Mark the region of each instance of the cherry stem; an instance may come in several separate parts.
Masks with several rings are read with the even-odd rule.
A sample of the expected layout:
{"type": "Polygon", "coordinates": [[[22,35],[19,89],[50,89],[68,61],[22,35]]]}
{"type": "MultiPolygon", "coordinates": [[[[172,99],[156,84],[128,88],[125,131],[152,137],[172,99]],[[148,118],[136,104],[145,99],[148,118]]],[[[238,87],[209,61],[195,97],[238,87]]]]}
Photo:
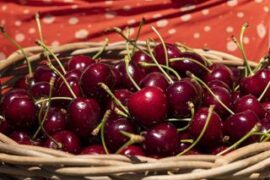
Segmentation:
{"type": "Polygon", "coordinates": [[[129,79],[132,83],[135,88],[139,91],[141,89],[137,83],[136,82],[131,75],[129,71],[129,66],[130,58],[127,56],[125,56],[124,59],[125,64],[126,74],[127,74],[129,79]]]}
{"type": "Polygon", "coordinates": [[[45,42],[44,41],[41,25],[40,18],[38,11],[35,15],[35,19],[37,24],[39,35],[41,42],[45,42]]]}
{"type": "Polygon", "coordinates": [[[102,127],[104,122],[106,122],[108,118],[109,118],[111,114],[111,110],[107,110],[104,114],[104,115],[101,121],[98,125],[92,132],[91,134],[94,136],[97,136],[99,133],[102,127]]]}
{"type": "Polygon", "coordinates": [[[101,49],[91,58],[96,59],[106,50],[107,45],[108,47],[109,40],[110,39],[106,38],[104,44],[103,44],[101,49]]]}
{"type": "Polygon", "coordinates": [[[192,139],[183,139],[179,142],[184,143],[193,143],[195,141],[192,139]]]}
{"type": "Polygon", "coordinates": [[[261,139],[261,142],[265,142],[269,140],[270,138],[270,133],[269,135],[270,129],[266,132],[265,132],[261,139]],[[264,139],[262,138],[265,137],[264,139]]]}
{"type": "Polygon", "coordinates": [[[47,47],[44,43],[40,41],[36,41],[37,45],[41,46],[45,51],[52,55],[52,56],[56,61],[64,74],[66,74],[66,71],[62,63],[61,62],[52,50],[49,50],[51,49],[47,47]]]}
{"type": "Polygon", "coordinates": [[[156,65],[159,69],[165,76],[169,81],[170,84],[174,84],[172,83],[174,82],[171,78],[166,72],[165,70],[164,72],[164,70],[158,62],[153,54],[152,50],[149,43],[149,40],[146,41],[148,52],[149,50],[150,56],[156,65]]]}
{"type": "MultiPolygon", "coordinates": [[[[190,119],[193,119],[194,117],[195,112],[195,108],[193,103],[189,101],[188,104],[189,108],[191,112],[191,118],[190,119]]],[[[188,124],[182,128],[176,129],[180,132],[181,131],[183,131],[189,128],[190,124],[191,124],[191,120],[190,120],[188,124]]]]}
{"type": "MultiPolygon", "coordinates": [[[[139,25],[138,30],[138,31],[134,40],[134,43],[137,44],[137,41],[141,33],[142,28],[145,23],[145,19],[143,18],[142,18],[139,25]]],[[[134,45],[133,47],[131,55],[132,54],[133,56],[136,47],[134,45]]]]}
{"type": "Polygon", "coordinates": [[[128,118],[129,118],[129,115],[128,115],[119,109],[119,108],[116,107],[113,109],[116,114],[123,117],[128,118]]]}
{"type": "Polygon", "coordinates": [[[210,91],[210,93],[222,106],[224,108],[232,115],[235,113],[221,101],[218,96],[216,96],[214,92],[208,87],[208,85],[199,78],[190,72],[188,71],[186,72],[187,76],[188,76],[193,79],[197,81],[201,84],[206,88],[209,93],[210,91]]]}
{"type": "Polygon", "coordinates": [[[270,81],[269,81],[261,94],[258,99],[258,101],[261,101],[264,96],[268,90],[270,86],[270,81]]]}
{"type": "Polygon", "coordinates": [[[180,119],[174,118],[173,118],[166,119],[170,122],[184,121],[188,121],[187,122],[191,121],[191,118],[184,118],[180,119]]]}
{"type": "Polygon", "coordinates": [[[265,57],[262,59],[260,61],[256,66],[254,70],[252,71],[255,73],[259,70],[265,66],[267,66],[267,65],[269,61],[269,57],[265,56],[267,57],[265,57]]]}
{"type": "Polygon", "coordinates": [[[236,148],[243,142],[251,136],[255,134],[254,133],[258,131],[260,126],[259,124],[255,124],[253,128],[247,133],[239,140],[235,143],[229,147],[227,148],[223,151],[217,154],[217,156],[220,156],[227,153],[228,152],[236,148]]]}
{"type": "Polygon", "coordinates": [[[70,85],[67,81],[66,79],[58,69],[54,67],[52,63],[51,62],[47,62],[48,67],[53,70],[56,74],[58,74],[65,84],[71,94],[74,99],[77,98],[76,94],[75,94],[70,85]]]}
{"type": "MultiPolygon", "coordinates": [[[[165,65],[160,65],[161,67],[171,72],[176,76],[178,80],[181,80],[181,78],[179,74],[174,69],[169,67],[165,65]]],[[[154,63],[139,62],[139,64],[143,67],[156,67],[158,66],[154,63]]]]}
{"type": "Polygon", "coordinates": [[[152,26],[152,30],[156,33],[160,40],[162,44],[164,50],[165,58],[166,66],[169,67],[169,60],[167,48],[165,43],[162,37],[155,27],[152,26]]]}
{"type": "Polygon", "coordinates": [[[106,122],[108,119],[111,113],[111,110],[107,110],[104,115],[101,121],[100,134],[101,132],[101,139],[102,145],[104,149],[106,154],[110,154],[108,149],[106,145],[104,133],[105,126],[106,122]]]}
{"type": "Polygon", "coordinates": [[[172,62],[183,61],[188,60],[197,64],[203,68],[209,73],[211,73],[211,70],[208,68],[203,64],[199,62],[198,61],[191,58],[183,57],[179,57],[181,58],[173,58],[168,61],[172,62]]]}
{"type": "Polygon", "coordinates": [[[33,75],[33,72],[31,64],[29,59],[26,53],[22,47],[13,39],[12,39],[10,35],[6,32],[4,27],[0,25],[0,31],[5,37],[5,38],[9,40],[11,44],[12,44],[19,50],[20,50],[26,61],[28,68],[28,75],[31,79],[33,75]]]}
{"type": "MultiPolygon", "coordinates": [[[[50,99],[51,101],[56,100],[71,100],[69,101],[73,100],[73,98],[67,97],[51,97],[50,99]]],[[[49,101],[49,98],[44,98],[46,99],[41,99],[36,101],[35,104],[36,105],[40,104],[41,103],[49,101]]]]}
{"type": "Polygon", "coordinates": [[[131,145],[136,143],[140,143],[144,141],[144,137],[140,135],[134,134],[127,132],[123,131],[119,131],[122,132],[120,133],[129,138],[129,140],[116,151],[116,154],[119,154],[122,150],[131,145]]]}
{"type": "Polygon", "coordinates": [[[214,107],[214,105],[210,105],[209,109],[208,110],[208,115],[204,126],[202,130],[196,140],[187,148],[176,156],[180,156],[183,155],[189,151],[194,147],[196,146],[199,141],[200,141],[203,136],[204,135],[209,123],[213,113],[215,105],[214,107]]]}

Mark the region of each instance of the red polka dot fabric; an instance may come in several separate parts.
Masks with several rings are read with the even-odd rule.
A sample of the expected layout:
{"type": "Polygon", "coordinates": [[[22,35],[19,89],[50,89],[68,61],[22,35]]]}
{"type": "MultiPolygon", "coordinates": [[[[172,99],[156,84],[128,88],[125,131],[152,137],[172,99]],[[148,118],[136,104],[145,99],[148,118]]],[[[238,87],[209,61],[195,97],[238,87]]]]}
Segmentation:
{"type": "MultiPolygon", "coordinates": [[[[10,0],[0,1],[0,24],[4,25],[11,36],[23,46],[32,46],[38,38],[38,34],[34,16],[36,12],[40,12],[42,25],[46,44],[53,46],[57,46],[67,43],[81,41],[103,41],[106,37],[112,42],[123,40],[119,35],[112,31],[112,27],[118,27],[122,29],[129,27],[132,36],[135,36],[140,22],[142,18],[146,18],[146,23],[143,28],[140,39],[145,40],[148,38],[158,39],[155,33],[152,31],[151,26],[155,26],[166,41],[171,43],[180,42],[192,47],[214,49],[240,56],[240,52],[235,44],[231,39],[232,34],[239,38],[240,28],[245,22],[249,22],[249,27],[245,33],[244,42],[249,60],[257,61],[268,52],[270,40],[269,30],[270,14],[270,0],[135,0],[90,0],[20,0],[16,1],[10,0]]],[[[16,49],[9,43],[1,34],[0,37],[0,59],[3,59],[16,49]]]]}

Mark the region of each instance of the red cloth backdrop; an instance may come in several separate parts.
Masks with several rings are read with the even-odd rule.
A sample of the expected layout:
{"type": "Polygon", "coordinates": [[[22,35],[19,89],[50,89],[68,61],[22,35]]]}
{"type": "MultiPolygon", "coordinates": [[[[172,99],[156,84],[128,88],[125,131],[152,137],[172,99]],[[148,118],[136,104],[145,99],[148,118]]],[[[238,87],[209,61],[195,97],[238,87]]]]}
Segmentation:
{"type": "MultiPolygon", "coordinates": [[[[108,37],[111,42],[121,40],[121,37],[115,33],[108,31],[115,26],[122,28],[129,26],[133,35],[136,33],[138,25],[143,16],[146,20],[146,24],[143,29],[140,39],[153,38],[157,39],[155,34],[150,28],[155,25],[167,42],[174,42],[178,41],[193,47],[216,49],[240,56],[240,53],[236,46],[231,40],[231,35],[235,35],[238,37],[241,26],[244,22],[248,22],[250,26],[247,31],[244,40],[248,57],[255,61],[266,54],[269,47],[270,0],[134,0],[39,0],[1,0],[0,5],[0,23],[4,25],[13,38],[23,46],[31,46],[38,39],[38,35],[34,16],[35,12],[40,12],[43,29],[47,45],[57,46],[64,43],[80,41],[101,41],[108,37]]],[[[12,45],[0,34],[0,59],[4,58],[16,49],[12,45]]]]}

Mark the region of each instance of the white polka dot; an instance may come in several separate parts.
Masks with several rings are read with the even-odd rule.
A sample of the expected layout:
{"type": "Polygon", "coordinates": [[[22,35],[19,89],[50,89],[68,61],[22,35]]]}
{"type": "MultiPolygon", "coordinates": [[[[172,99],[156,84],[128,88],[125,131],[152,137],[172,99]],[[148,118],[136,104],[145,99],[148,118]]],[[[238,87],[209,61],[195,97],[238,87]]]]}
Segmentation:
{"type": "Polygon", "coordinates": [[[42,21],[46,24],[51,24],[55,21],[55,17],[51,15],[45,15],[47,16],[43,17],[42,21]]]}
{"type": "Polygon", "coordinates": [[[1,25],[5,25],[6,21],[2,19],[0,22],[1,25]]]}
{"type": "Polygon", "coordinates": [[[107,5],[111,5],[113,2],[110,0],[106,0],[108,1],[105,1],[106,6],[107,5]]]}
{"type": "Polygon", "coordinates": [[[105,13],[105,17],[108,19],[112,19],[115,18],[116,14],[116,12],[112,11],[107,12],[105,13]]]}
{"type": "Polygon", "coordinates": [[[130,19],[129,21],[128,19],[128,24],[131,25],[136,23],[136,20],[134,19],[130,19]]]}
{"type": "Polygon", "coordinates": [[[17,21],[16,20],[14,24],[16,25],[14,26],[21,26],[22,22],[18,20],[17,21]]]}
{"type": "Polygon", "coordinates": [[[59,41],[53,41],[51,44],[51,46],[56,47],[60,45],[59,41]]]}
{"type": "Polygon", "coordinates": [[[244,13],[242,12],[238,12],[237,15],[238,18],[240,18],[244,17],[244,13]]]}
{"type": "Polygon", "coordinates": [[[32,34],[36,32],[36,29],[34,28],[30,28],[28,31],[28,33],[32,34]]]}
{"type": "Polygon", "coordinates": [[[262,3],[264,1],[262,0],[255,0],[256,3],[262,3]]]}
{"type": "Polygon", "coordinates": [[[191,19],[191,15],[190,14],[186,14],[182,16],[181,15],[181,20],[184,21],[189,21],[191,19]]]}
{"type": "Polygon", "coordinates": [[[15,40],[18,42],[22,42],[25,38],[24,34],[20,33],[15,36],[15,40]]]}
{"type": "Polygon", "coordinates": [[[160,14],[154,14],[153,17],[155,19],[162,17],[162,15],[160,14]]]}
{"type": "Polygon", "coordinates": [[[134,34],[135,30],[134,28],[129,28],[129,35],[130,35],[134,34]]]}
{"type": "Polygon", "coordinates": [[[176,29],[171,29],[167,32],[170,34],[175,34],[176,33],[176,29]]]}
{"type": "Polygon", "coordinates": [[[226,32],[230,33],[234,31],[233,27],[229,26],[226,28],[226,32]]]}
{"type": "Polygon", "coordinates": [[[25,9],[23,12],[25,14],[27,14],[31,11],[29,9],[25,9]]]}
{"type": "Polygon", "coordinates": [[[86,29],[82,29],[78,31],[75,33],[75,38],[79,39],[83,39],[87,38],[87,37],[89,33],[86,29]]]}
{"type": "Polygon", "coordinates": [[[127,5],[125,5],[124,7],[123,5],[123,10],[127,11],[131,9],[131,6],[127,5]]]}
{"type": "Polygon", "coordinates": [[[163,19],[158,21],[156,22],[158,23],[156,23],[158,27],[163,27],[167,26],[168,22],[167,20],[163,19]]]}
{"type": "Polygon", "coordinates": [[[231,51],[235,51],[237,49],[237,45],[232,41],[229,41],[227,44],[227,50],[231,51]]]}
{"type": "Polygon", "coordinates": [[[2,11],[6,11],[7,7],[8,6],[4,5],[1,7],[2,11]]]}
{"type": "Polygon", "coordinates": [[[203,11],[202,9],[202,14],[204,15],[208,15],[209,14],[209,10],[208,9],[204,9],[203,11]]]}
{"type": "Polygon", "coordinates": [[[71,17],[69,20],[69,24],[74,25],[78,23],[79,22],[78,18],[74,17],[71,17]]]}
{"type": "Polygon", "coordinates": [[[0,60],[2,60],[6,58],[6,55],[2,52],[0,52],[0,60]]]}
{"type": "Polygon", "coordinates": [[[64,0],[64,2],[69,3],[75,2],[72,0],[64,0]]]}
{"type": "Polygon", "coordinates": [[[211,27],[209,26],[205,26],[204,29],[205,32],[209,32],[211,29],[211,27]]]}
{"type": "Polygon", "coordinates": [[[193,5],[189,5],[187,6],[182,7],[181,6],[180,11],[184,11],[182,12],[192,10],[196,8],[197,7],[193,5]]]}
{"type": "Polygon", "coordinates": [[[266,34],[266,29],[264,25],[262,24],[258,24],[257,27],[257,33],[260,38],[264,38],[266,34]]]}
{"type": "Polygon", "coordinates": [[[268,13],[269,11],[269,7],[265,6],[264,6],[263,10],[264,8],[264,12],[268,13]]]}
{"type": "Polygon", "coordinates": [[[249,37],[244,37],[243,40],[244,43],[247,44],[248,44],[250,40],[249,41],[249,37]]]}
{"type": "Polygon", "coordinates": [[[71,9],[77,9],[78,7],[78,5],[73,5],[72,4],[71,9]]]}
{"type": "Polygon", "coordinates": [[[197,39],[200,37],[200,33],[194,33],[193,36],[196,40],[197,39]]]}
{"type": "Polygon", "coordinates": [[[238,3],[238,1],[236,0],[228,0],[227,3],[227,5],[233,7],[231,6],[236,6],[238,3]]]}

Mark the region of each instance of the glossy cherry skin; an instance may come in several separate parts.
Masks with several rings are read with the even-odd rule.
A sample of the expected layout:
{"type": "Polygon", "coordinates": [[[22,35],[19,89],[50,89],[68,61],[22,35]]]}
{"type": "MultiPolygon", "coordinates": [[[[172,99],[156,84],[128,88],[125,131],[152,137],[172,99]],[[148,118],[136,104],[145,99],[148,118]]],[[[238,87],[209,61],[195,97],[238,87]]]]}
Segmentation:
{"type": "Polygon", "coordinates": [[[269,111],[265,113],[265,117],[260,120],[261,126],[261,132],[268,132],[266,131],[270,130],[270,112],[269,111]]]}
{"type": "Polygon", "coordinates": [[[124,118],[119,118],[117,119],[111,119],[106,122],[105,126],[104,133],[106,144],[108,148],[111,152],[114,152],[118,150],[122,145],[129,140],[129,138],[125,136],[120,132],[123,131],[131,133],[134,133],[135,131],[133,124],[128,120],[124,118]]]}
{"type": "Polygon", "coordinates": [[[81,72],[85,70],[88,66],[96,62],[91,58],[87,56],[81,55],[76,55],[72,57],[67,63],[67,69],[70,70],[76,70],[74,69],[81,71],[81,72]]]}
{"type": "Polygon", "coordinates": [[[146,87],[158,87],[160,88],[165,92],[169,85],[168,81],[162,73],[158,72],[153,72],[148,74],[141,80],[140,85],[141,88],[146,87]]]}
{"type": "Polygon", "coordinates": [[[103,98],[107,97],[107,93],[99,86],[99,83],[103,83],[107,85],[110,89],[113,89],[115,83],[114,82],[114,77],[111,69],[108,65],[99,63],[95,63],[87,67],[83,72],[80,79],[80,85],[83,92],[87,97],[94,98],[100,100],[105,99],[103,98]]]}
{"type": "Polygon", "coordinates": [[[139,146],[133,145],[131,145],[123,149],[120,153],[121,154],[127,156],[145,156],[145,154],[143,148],[142,148],[139,146]]]}
{"type": "Polygon", "coordinates": [[[199,63],[200,63],[206,67],[207,67],[207,64],[203,58],[199,55],[193,52],[182,52],[181,54],[176,57],[178,58],[182,58],[185,60],[177,61],[173,62],[170,64],[172,68],[173,68],[182,76],[186,76],[186,72],[188,71],[194,74],[199,77],[203,77],[207,72],[203,67],[198,64],[199,63]],[[190,60],[192,60],[199,62],[197,63],[190,60]]]}
{"type": "MultiPolygon", "coordinates": [[[[219,102],[211,93],[206,90],[205,91],[203,100],[203,104],[207,107],[211,105],[215,105],[215,110],[219,115],[224,117],[225,116],[229,115],[229,113],[219,102]]],[[[211,88],[212,92],[214,93],[216,97],[218,97],[220,101],[230,109],[232,109],[232,100],[230,92],[226,89],[225,88],[216,86],[211,88]]]]}
{"type": "Polygon", "coordinates": [[[65,130],[67,125],[67,114],[66,110],[57,108],[50,108],[48,111],[48,113],[44,123],[43,126],[46,132],[47,133],[51,135],[59,131],[65,130]]]}
{"type": "Polygon", "coordinates": [[[252,129],[259,120],[258,116],[254,112],[250,110],[245,110],[247,111],[240,112],[233,115],[224,121],[224,133],[229,136],[229,141],[231,142],[235,142],[239,140],[240,139],[252,129]]]}
{"type": "Polygon", "coordinates": [[[213,80],[219,80],[225,83],[230,87],[234,86],[233,85],[233,74],[230,68],[229,69],[226,65],[220,64],[214,64],[210,67],[211,73],[206,74],[204,78],[204,81],[207,83],[213,80]]]}
{"type": "Polygon", "coordinates": [[[261,103],[262,106],[265,112],[266,112],[270,111],[270,102],[268,101],[266,102],[261,103]]]}
{"type": "MultiPolygon", "coordinates": [[[[135,90],[135,88],[132,82],[131,82],[126,70],[125,63],[123,62],[120,63],[114,66],[114,69],[120,73],[121,81],[121,87],[123,88],[127,88],[131,90],[135,90]]],[[[134,63],[130,62],[128,68],[128,72],[130,75],[138,85],[140,82],[144,77],[146,73],[145,73],[144,69],[143,69],[138,65],[134,63]]]]}
{"type": "Polygon", "coordinates": [[[239,91],[235,91],[231,93],[231,97],[233,104],[234,106],[235,104],[238,100],[239,100],[241,96],[241,92],[239,91]]]}
{"type": "Polygon", "coordinates": [[[213,80],[207,83],[207,84],[210,88],[217,87],[222,87],[228,90],[229,91],[231,91],[230,87],[224,82],[219,80],[213,80]]]}
{"type": "Polygon", "coordinates": [[[15,82],[14,87],[17,89],[21,89],[28,90],[30,86],[31,87],[33,84],[34,86],[34,82],[32,81],[31,80],[32,84],[29,85],[29,83],[26,76],[22,76],[24,77],[21,77],[15,82]]]}
{"type": "MultiPolygon", "coordinates": [[[[131,59],[131,62],[134,64],[138,65],[139,67],[141,66],[140,63],[143,62],[149,63],[153,63],[153,62],[152,58],[141,51],[136,51],[133,55],[131,59]]],[[[152,68],[152,67],[150,68],[146,67],[148,68],[144,68],[146,72],[150,72],[154,70],[157,70],[157,68],[152,68]]]]}
{"type": "MultiPolygon", "coordinates": [[[[67,72],[64,76],[66,80],[72,80],[76,81],[74,80],[79,81],[80,79],[80,75],[81,77],[82,72],[76,69],[72,70],[71,70],[67,72]]],[[[58,77],[55,82],[54,85],[55,89],[56,89],[63,83],[63,79],[60,77],[58,77]]]]}
{"type": "Polygon", "coordinates": [[[169,123],[162,123],[155,126],[151,129],[147,131],[146,136],[145,134],[144,148],[147,154],[154,154],[160,156],[169,156],[174,155],[176,154],[178,149],[179,149],[180,141],[178,134],[178,132],[175,126],[169,123]]]}
{"type": "Polygon", "coordinates": [[[49,148],[64,150],[63,151],[75,154],[77,154],[79,153],[81,149],[80,140],[77,136],[77,135],[70,131],[64,130],[62,131],[57,132],[51,136],[59,144],[56,144],[53,140],[48,138],[46,142],[42,145],[49,148]]]}
{"type": "Polygon", "coordinates": [[[53,78],[57,78],[57,76],[51,69],[50,70],[48,66],[44,65],[40,65],[35,69],[33,78],[35,82],[50,82],[50,79],[53,78]]]}
{"type": "Polygon", "coordinates": [[[14,131],[8,136],[15,141],[20,144],[30,145],[32,144],[31,139],[28,133],[27,132],[18,130],[19,131],[14,131]]]}
{"type": "Polygon", "coordinates": [[[75,98],[70,104],[68,108],[69,118],[69,124],[73,131],[79,136],[85,137],[86,136],[90,136],[94,128],[96,128],[97,124],[99,123],[101,114],[99,105],[94,99],[80,98],[75,98]]]}
{"type": "MultiPolygon", "coordinates": [[[[117,89],[119,90],[115,90],[114,93],[115,97],[125,106],[127,106],[128,100],[129,98],[133,93],[127,89],[117,89]]],[[[114,109],[116,105],[113,101],[112,99],[109,103],[109,108],[113,110],[114,109]]],[[[120,110],[121,108],[117,106],[120,110]]]]}
{"type": "Polygon", "coordinates": [[[251,95],[246,95],[238,99],[234,106],[234,110],[237,114],[237,112],[242,112],[248,110],[250,110],[257,114],[258,117],[263,117],[265,112],[261,104],[257,99],[255,96],[251,95]]]}
{"type": "Polygon", "coordinates": [[[180,144],[178,153],[181,153],[182,152],[191,145],[191,143],[183,142],[181,141],[184,140],[188,140],[186,139],[192,140],[193,138],[191,134],[187,131],[181,131],[183,132],[179,132],[180,144]]]}
{"type": "MultiPolygon", "coordinates": [[[[62,82],[56,90],[55,94],[57,95],[55,96],[64,97],[72,97],[73,99],[72,93],[71,95],[70,91],[67,86],[66,83],[62,82]]],[[[67,81],[69,85],[73,91],[76,96],[78,97],[82,96],[81,91],[80,84],[79,86],[79,81],[75,79],[71,78],[69,79],[67,79],[67,81]]]]}
{"type": "MultiPolygon", "coordinates": [[[[154,47],[154,54],[159,64],[161,64],[165,65],[166,63],[166,58],[163,46],[164,45],[160,44],[154,47]]],[[[179,57],[181,53],[177,47],[175,45],[166,43],[166,47],[168,56],[169,59],[179,57]]]]}
{"type": "MultiPolygon", "coordinates": [[[[210,147],[214,146],[222,141],[223,135],[223,123],[219,115],[214,111],[213,111],[206,130],[199,143],[201,145],[204,147],[210,147]]],[[[195,139],[200,135],[202,130],[205,125],[207,119],[209,108],[201,108],[197,110],[193,118],[189,127],[189,131],[191,134],[195,139]]]]}
{"type": "Polygon", "coordinates": [[[91,145],[87,147],[82,150],[80,154],[95,155],[102,154],[106,154],[104,148],[103,149],[102,145],[91,145]]]}
{"type": "Polygon", "coordinates": [[[50,92],[50,85],[49,83],[44,81],[45,82],[38,82],[34,84],[31,88],[31,94],[33,98],[37,99],[43,97],[48,97],[50,92]]]}
{"type": "Polygon", "coordinates": [[[130,96],[129,100],[128,101],[128,108],[131,116],[141,125],[147,128],[153,127],[156,123],[157,124],[164,122],[167,115],[167,100],[166,96],[163,91],[159,88],[155,87],[146,87],[130,96]]]}
{"type": "Polygon", "coordinates": [[[167,88],[166,94],[167,94],[169,108],[170,114],[174,117],[180,118],[189,116],[191,111],[189,109],[188,102],[192,102],[195,106],[197,105],[200,97],[198,92],[196,88],[192,83],[191,81],[184,80],[180,80],[175,82],[167,88]]]}

